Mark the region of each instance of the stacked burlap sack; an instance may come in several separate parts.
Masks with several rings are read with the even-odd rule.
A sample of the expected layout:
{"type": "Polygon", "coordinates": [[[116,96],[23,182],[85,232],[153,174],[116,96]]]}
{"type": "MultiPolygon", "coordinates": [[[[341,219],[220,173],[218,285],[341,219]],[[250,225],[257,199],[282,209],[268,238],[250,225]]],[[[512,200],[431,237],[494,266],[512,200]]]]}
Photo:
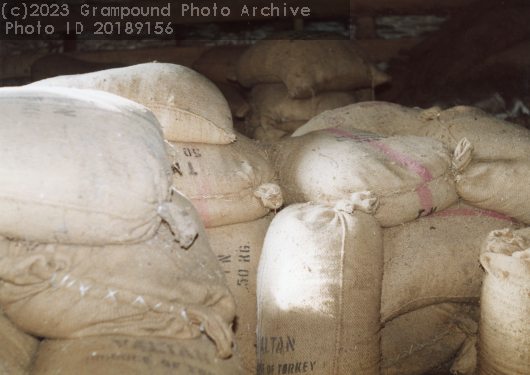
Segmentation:
{"type": "Polygon", "coordinates": [[[281,207],[283,202],[281,193],[274,170],[256,142],[234,131],[229,107],[221,92],[212,82],[193,70],[170,64],[152,63],[76,76],[59,77],[38,82],[32,85],[57,85],[110,91],[136,101],[152,109],[163,127],[166,144],[166,154],[172,169],[172,188],[188,197],[198,212],[210,238],[210,242],[223,267],[236,299],[238,310],[234,328],[237,340],[240,344],[241,359],[246,371],[255,371],[256,365],[255,345],[256,309],[255,284],[257,266],[265,233],[272,217],[269,213],[281,207]]]}
{"type": "Polygon", "coordinates": [[[246,117],[246,133],[249,137],[265,142],[273,142],[290,134],[313,117],[324,111],[345,106],[349,104],[372,99],[372,88],[389,81],[390,77],[374,65],[366,52],[355,42],[338,33],[305,31],[275,33],[261,40],[241,54],[237,62],[235,72],[237,80],[241,85],[251,90],[248,97],[252,107],[246,117]]]}
{"type": "Polygon", "coordinates": [[[162,129],[153,112],[139,104],[113,94],[93,90],[34,85],[21,88],[5,88],[0,91],[0,110],[3,116],[0,176],[3,183],[0,189],[0,234],[3,238],[0,257],[0,305],[6,316],[20,329],[34,336],[43,338],[31,374],[165,373],[170,369],[177,374],[196,372],[225,374],[242,373],[232,331],[236,308],[234,298],[210,245],[202,220],[190,201],[172,188],[173,177],[162,129]]]}
{"type": "MultiPolygon", "coordinates": [[[[460,374],[473,374],[477,363],[475,345],[477,337],[478,309],[484,272],[479,261],[481,244],[492,230],[517,230],[525,225],[525,204],[522,174],[519,187],[508,178],[502,198],[493,203],[472,196],[492,194],[490,189],[484,194],[479,188],[493,184],[500,194],[502,180],[495,177],[500,173],[505,177],[516,172],[494,168],[496,163],[507,163],[523,169],[527,162],[522,156],[528,146],[528,131],[493,118],[476,109],[459,107],[447,111],[410,109],[387,103],[367,102],[325,112],[311,120],[292,136],[271,145],[266,149],[278,173],[287,208],[274,219],[265,241],[259,273],[258,297],[259,311],[258,334],[262,330],[258,351],[263,372],[289,370],[290,366],[310,366],[323,374],[346,373],[421,374],[454,358],[451,371],[460,374]],[[322,219],[315,214],[293,214],[292,220],[300,221],[315,234],[310,235],[288,221],[276,224],[283,213],[312,206],[325,207],[337,213],[337,205],[364,191],[364,199],[377,198],[378,204],[372,207],[372,216],[384,230],[381,235],[374,233],[351,250],[360,252],[380,235],[383,249],[380,291],[370,277],[348,289],[344,283],[346,270],[340,268],[331,278],[323,274],[323,264],[349,264],[345,255],[334,261],[336,253],[342,253],[348,234],[328,228],[333,222],[345,222],[339,218],[322,219]],[[352,314],[344,318],[340,305],[351,302],[344,298],[357,298],[353,316],[367,311],[378,301],[354,297],[361,286],[381,295],[378,323],[368,336],[346,334],[350,341],[344,341],[343,334],[352,324],[352,314]],[[373,362],[359,370],[341,359],[342,352],[353,354],[359,364],[368,360],[355,339],[376,340],[381,339],[379,363],[373,362]],[[491,169],[494,173],[485,172],[483,182],[464,192],[463,185],[473,168],[491,169]],[[321,230],[327,235],[329,246],[314,244],[322,251],[308,257],[307,242],[321,230]],[[274,279],[281,277],[273,268],[282,267],[287,271],[286,263],[295,270],[290,276],[283,276],[281,285],[274,279]],[[300,344],[298,352],[285,345],[287,339],[300,344]],[[313,337],[329,335],[325,345],[313,337]],[[332,244],[335,237],[342,238],[342,246],[332,244]],[[277,340],[283,329],[282,344],[277,340]],[[503,142],[495,149],[496,142],[503,142]]],[[[358,265],[354,271],[363,273],[358,265]]]]}

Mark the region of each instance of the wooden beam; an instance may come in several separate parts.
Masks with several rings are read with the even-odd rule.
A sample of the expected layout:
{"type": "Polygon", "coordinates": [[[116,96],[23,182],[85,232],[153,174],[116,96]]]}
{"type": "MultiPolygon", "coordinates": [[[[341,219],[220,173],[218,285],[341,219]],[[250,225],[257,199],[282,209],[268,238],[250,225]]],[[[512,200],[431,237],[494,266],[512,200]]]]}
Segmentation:
{"type": "MultiPolygon", "coordinates": [[[[160,62],[167,62],[192,67],[193,62],[205,51],[210,47],[179,47],[177,48],[167,48],[132,50],[102,51],[75,53],[65,53],[65,55],[86,61],[101,62],[114,62],[129,65],[143,63],[156,60],[160,62]]],[[[397,57],[400,50],[408,50],[423,39],[421,38],[404,38],[402,39],[383,39],[365,40],[359,41],[362,47],[366,50],[373,60],[377,62],[386,61],[393,57],[397,57]]],[[[0,56],[0,80],[15,78],[30,77],[30,72],[31,64],[45,55],[14,55],[10,56],[0,56]]]]}
{"type": "Polygon", "coordinates": [[[478,3],[482,0],[350,0],[350,14],[352,18],[363,16],[394,15],[396,16],[411,15],[433,15],[438,14],[442,15],[459,11],[473,3],[478,3]]]}

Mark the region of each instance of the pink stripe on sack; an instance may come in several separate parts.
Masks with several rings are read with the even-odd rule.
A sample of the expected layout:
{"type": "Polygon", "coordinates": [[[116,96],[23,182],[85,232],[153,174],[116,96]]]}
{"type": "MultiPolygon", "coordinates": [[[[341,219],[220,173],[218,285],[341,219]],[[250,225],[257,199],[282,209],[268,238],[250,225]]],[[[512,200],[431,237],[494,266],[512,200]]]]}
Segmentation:
{"type": "Polygon", "coordinates": [[[426,183],[432,181],[434,177],[431,172],[431,171],[420,163],[401,153],[393,149],[386,144],[376,139],[372,139],[353,135],[343,130],[331,128],[325,130],[329,132],[346,138],[358,140],[368,144],[393,160],[403,165],[408,169],[419,175],[423,182],[416,187],[416,192],[418,193],[422,212],[420,216],[425,216],[432,212],[433,205],[434,203],[432,194],[426,183]]]}

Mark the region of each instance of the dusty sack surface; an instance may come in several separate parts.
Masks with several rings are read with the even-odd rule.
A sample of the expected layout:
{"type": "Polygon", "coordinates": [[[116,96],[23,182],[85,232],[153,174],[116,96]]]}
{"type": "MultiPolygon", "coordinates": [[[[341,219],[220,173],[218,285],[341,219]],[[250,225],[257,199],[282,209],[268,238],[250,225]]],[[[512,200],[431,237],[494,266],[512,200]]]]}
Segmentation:
{"type": "Polygon", "coordinates": [[[411,108],[392,103],[375,101],[358,103],[325,112],[314,118],[295,132],[292,136],[299,136],[312,131],[340,126],[365,130],[382,135],[410,135],[435,138],[447,145],[451,152],[455,151],[460,141],[465,138],[474,145],[474,158],[486,161],[524,159],[530,152],[530,131],[523,127],[497,118],[477,108],[465,106],[458,106],[445,110],[435,107],[423,110],[416,108],[411,108]]]}
{"type": "Polygon", "coordinates": [[[522,226],[504,215],[489,211],[481,210],[462,203],[458,203],[444,210],[423,218],[396,227],[384,229],[385,265],[382,292],[382,322],[388,321],[404,313],[432,304],[444,302],[478,302],[480,297],[483,273],[479,260],[481,244],[491,231],[506,228],[518,229],[522,226]]]}
{"type": "Polygon", "coordinates": [[[369,131],[381,135],[412,135],[421,136],[420,130],[424,123],[417,117],[421,114],[421,110],[406,107],[393,103],[377,101],[368,101],[349,105],[339,108],[327,111],[313,118],[293,133],[293,136],[300,136],[313,131],[337,127],[347,127],[369,131]]]}
{"type": "Polygon", "coordinates": [[[520,159],[502,159],[491,161],[475,158],[475,146],[465,138],[459,143],[455,151],[455,155],[470,155],[471,161],[459,170],[455,179],[457,191],[464,201],[474,206],[499,212],[528,224],[530,224],[530,189],[528,189],[528,175],[530,171],[530,163],[527,157],[520,159]]]}
{"type": "Polygon", "coordinates": [[[530,355],[528,341],[530,334],[530,317],[528,313],[528,307],[530,303],[530,228],[517,230],[508,229],[497,231],[493,231],[484,242],[480,259],[481,263],[486,271],[483,286],[481,300],[481,318],[479,322],[478,339],[478,375],[526,374],[530,372],[530,355]]]}
{"type": "Polygon", "coordinates": [[[257,370],[256,348],[257,344],[256,334],[257,322],[257,310],[256,281],[259,261],[266,233],[275,214],[270,214],[260,219],[248,222],[212,228],[208,228],[207,232],[212,249],[217,256],[226,278],[236,300],[237,308],[236,319],[234,324],[235,338],[238,345],[243,367],[245,368],[247,374],[255,374],[257,370]]]}
{"type": "Polygon", "coordinates": [[[182,222],[170,201],[170,191],[172,174],[161,129],[151,111],[141,105],[115,95],[98,91],[45,87],[20,87],[0,89],[0,107],[4,115],[0,135],[2,141],[0,173],[0,235],[10,238],[45,243],[60,243],[93,245],[134,243],[153,237],[163,218],[171,223],[177,240],[179,236],[178,222],[182,222]]]}
{"type": "Polygon", "coordinates": [[[21,331],[0,311],[0,374],[7,375],[27,375],[33,361],[35,353],[39,345],[39,340],[21,331]]]}
{"type": "Polygon", "coordinates": [[[322,91],[348,91],[365,87],[374,87],[390,80],[390,77],[380,70],[373,64],[365,51],[354,41],[345,38],[341,41],[337,36],[324,32],[287,32],[280,35],[276,34],[259,41],[243,53],[237,62],[236,71],[237,79],[244,87],[251,87],[259,83],[283,83],[287,86],[290,98],[297,99],[308,98],[322,91]],[[272,40],[275,38],[284,40],[272,40]]]}
{"type": "MultiPolygon", "coordinates": [[[[472,310],[477,308],[470,305],[463,305],[447,303],[442,303],[429,306],[404,314],[387,323],[381,331],[381,350],[382,354],[381,375],[420,375],[443,364],[453,358],[459,349],[471,338],[475,337],[477,327],[477,323],[472,316],[472,310]]],[[[459,353],[458,361],[462,361],[467,353],[459,353]]]]}
{"type": "Polygon", "coordinates": [[[382,136],[356,129],[334,128],[309,133],[303,136],[287,138],[278,142],[270,147],[271,161],[278,172],[283,195],[287,204],[310,201],[332,204],[338,200],[347,198],[351,193],[369,190],[379,197],[380,204],[375,213],[375,217],[384,228],[401,224],[446,208],[458,200],[451,171],[452,163],[451,154],[443,143],[434,139],[410,136],[382,136]]]}
{"type": "Polygon", "coordinates": [[[193,339],[184,340],[154,337],[135,337],[114,335],[65,340],[46,340],[42,342],[35,364],[30,375],[91,375],[95,374],[114,375],[143,375],[147,374],[160,375],[170,374],[175,375],[201,374],[208,375],[241,375],[245,374],[238,362],[237,356],[233,356],[227,359],[219,360],[215,355],[215,344],[204,335],[193,339]]]}
{"type": "Polygon", "coordinates": [[[376,200],[370,197],[363,199],[359,196],[357,202],[342,200],[335,207],[311,203],[291,205],[284,209],[273,219],[266,236],[258,270],[257,294],[258,304],[258,373],[282,373],[311,372],[315,374],[379,374],[380,350],[380,296],[383,265],[382,231],[372,215],[364,212],[371,212],[376,200]]]}
{"type": "Polygon", "coordinates": [[[165,139],[172,141],[197,142],[220,144],[228,144],[235,140],[232,127],[232,119],[228,105],[225,98],[216,86],[208,79],[191,69],[180,65],[165,63],[147,63],[79,75],[55,77],[30,84],[31,87],[42,86],[59,86],[104,91],[121,96],[139,103],[152,110],[162,126],[165,139]]]}
{"type": "Polygon", "coordinates": [[[235,302],[215,256],[211,250],[205,230],[196,211],[185,197],[175,198],[191,222],[197,223],[198,232],[192,246],[185,250],[174,239],[167,225],[163,224],[152,239],[134,245],[78,246],[52,244],[42,245],[36,243],[11,241],[7,254],[0,259],[0,278],[3,282],[0,288],[0,304],[5,313],[21,329],[36,336],[51,338],[71,338],[100,335],[117,334],[132,336],[152,336],[185,339],[199,337],[203,332],[215,341],[220,358],[230,356],[233,337],[231,325],[235,316],[235,302]]]}
{"type": "Polygon", "coordinates": [[[331,91],[318,94],[310,98],[294,100],[289,97],[287,87],[283,84],[259,84],[254,86],[250,94],[250,99],[252,106],[253,114],[259,117],[263,126],[267,124],[281,130],[288,132],[294,132],[300,125],[300,121],[307,121],[325,111],[355,103],[359,100],[355,91],[344,92],[336,91],[331,91]]]}
{"type": "Polygon", "coordinates": [[[173,187],[189,198],[200,214],[206,228],[255,220],[266,215],[270,211],[281,207],[283,200],[274,169],[258,146],[256,142],[239,134],[237,141],[229,145],[217,145],[193,143],[183,143],[171,142],[167,149],[173,169],[173,187]]]}

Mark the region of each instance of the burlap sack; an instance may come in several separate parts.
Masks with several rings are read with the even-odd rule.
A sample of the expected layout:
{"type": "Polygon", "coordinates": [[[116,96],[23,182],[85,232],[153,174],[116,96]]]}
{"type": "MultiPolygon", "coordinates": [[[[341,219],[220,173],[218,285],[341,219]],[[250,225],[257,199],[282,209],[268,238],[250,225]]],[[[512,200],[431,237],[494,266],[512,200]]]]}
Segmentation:
{"type": "Polygon", "coordinates": [[[193,339],[184,340],[154,337],[134,337],[118,335],[114,336],[103,336],[64,340],[46,340],[42,342],[39,352],[30,375],[147,375],[193,375],[241,375],[246,374],[239,364],[237,355],[221,360],[215,356],[215,344],[204,335],[193,339]]]}
{"type": "Polygon", "coordinates": [[[195,338],[205,333],[216,343],[218,356],[224,358],[230,355],[233,340],[232,325],[235,315],[235,302],[217,260],[210,247],[204,227],[200,223],[200,217],[186,197],[175,195],[187,219],[198,227],[198,234],[192,246],[185,250],[176,243],[168,227],[164,223],[152,239],[133,245],[77,246],[51,244],[47,245],[24,242],[11,242],[8,255],[0,259],[0,305],[8,317],[24,331],[40,337],[53,338],[74,338],[105,335],[149,336],[186,339],[195,338]]]}
{"type": "Polygon", "coordinates": [[[275,34],[258,42],[243,53],[237,63],[236,70],[237,79],[244,87],[251,87],[259,83],[284,83],[287,87],[290,97],[294,99],[308,98],[322,91],[348,91],[365,87],[374,87],[389,81],[390,77],[376,67],[371,61],[368,55],[355,41],[345,37],[341,38],[334,34],[327,32],[312,32],[304,31],[275,34]]]}
{"type": "Polygon", "coordinates": [[[31,78],[33,82],[53,77],[64,75],[82,74],[109,69],[123,67],[125,64],[108,62],[96,62],[77,59],[73,57],[61,54],[49,54],[40,58],[31,64],[31,78]]]}
{"type": "Polygon", "coordinates": [[[232,119],[228,105],[223,95],[213,83],[200,74],[184,66],[166,63],[148,63],[80,75],[55,77],[33,83],[28,86],[58,86],[98,90],[104,91],[121,96],[139,103],[152,110],[162,126],[165,139],[173,141],[213,143],[214,144],[228,144],[235,140],[232,125],[232,119]]]}
{"type": "Polygon", "coordinates": [[[37,242],[94,245],[135,243],[152,237],[164,218],[171,226],[172,230],[183,246],[189,246],[196,233],[180,215],[178,207],[169,202],[172,176],[162,132],[156,119],[148,109],[136,103],[112,94],[97,91],[46,87],[0,88],[0,111],[3,115],[0,130],[0,161],[0,236],[37,242]]]}
{"type": "Polygon", "coordinates": [[[14,326],[12,322],[0,312],[0,374],[5,375],[27,375],[33,361],[35,353],[39,344],[39,340],[29,335],[24,333],[14,326]]]}
{"type": "Polygon", "coordinates": [[[477,207],[495,211],[517,219],[530,225],[530,194],[525,177],[530,173],[530,163],[527,158],[518,160],[514,159],[508,160],[503,159],[490,161],[475,158],[475,146],[465,138],[458,144],[454,153],[455,159],[465,159],[469,157],[470,161],[458,169],[455,180],[456,190],[465,202],[477,207]]]}
{"type": "Polygon", "coordinates": [[[424,122],[419,135],[431,137],[442,140],[453,152],[463,137],[468,139],[474,147],[473,156],[474,160],[488,161],[509,160],[527,160],[530,153],[530,130],[516,124],[501,120],[477,108],[464,106],[458,106],[445,110],[435,107],[425,110],[418,116],[424,122]]]}
{"type": "Polygon", "coordinates": [[[530,130],[518,125],[501,120],[477,108],[460,106],[445,110],[435,107],[424,110],[416,108],[408,108],[397,104],[384,102],[362,102],[322,113],[294,132],[293,136],[299,136],[312,131],[340,126],[365,130],[382,135],[410,135],[435,138],[447,145],[450,151],[454,152],[461,140],[466,137],[475,147],[473,158],[484,161],[511,160],[517,160],[526,159],[530,151],[530,130]]]}
{"type": "Polygon", "coordinates": [[[235,338],[239,348],[243,366],[248,374],[255,374],[257,370],[256,348],[257,344],[256,334],[257,320],[256,281],[259,261],[265,236],[270,223],[275,215],[271,214],[260,219],[248,222],[212,228],[208,228],[207,232],[211,246],[219,261],[227,279],[228,283],[234,294],[237,305],[236,319],[234,324],[235,338]]]}
{"type": "Polygon", "coordinates": [[[484,279],[481,300],[481,315],[478,332],[478,375],[530,374],[530,317],[529,313],[530,299],[530,228],[515,230],[508,229],[491,232],[484,244],[480,258],[481,263],[486,271],[486,275],[484,279]]]}
{"type": "Polygon", "coordinates": [[[334,128],[309,133],[303,136],[287,138],[276,143],[270,149],[271,161],[278,171],[283,195],[287,204],[310,201],[321,203],[331,203],[344,198],[355,192],[371,190],[380,198],[380,204],[375,215],[382,227],[388,227],[401,224],[446,208],[458,200],[451,171],[452,163],[451,155],[444,144],[434,139],[410,136],[381,136],[356,129],[334,128]]]}
{"type": "Polygon", "coordinates": [[[227,45],[225,46],[217,46],[210,48],[201,54],[199,58],[193,63],[193,69],[195,70],[214,82],[226,82],[237,81],[235,70],[237,62],[242,54],[250,47],[247,45],[227,45]]]}
{"type": "Polygon", "coordinates": [[[253,141],[239,134],[238,140],[230,145],[217,145],[193,143],[185,143],[169,142],[168,152],[173,168],[173,184],[174,188],[188,197],[199,212],[205,227],[211,227],[239,223],[254,220],[264,216],[270,211],[281,207],[283,200],[276,176],[271,164],[253,141]]]}
{"type": "Polygon", "coordinates": [[[381,350],[382,354],[381,369],[381,375],[420,375],[443,364],[453,358],[458,352],[460,361],[468,357],[458,351],[465,344],[472,341],[476,334],[477,324],[470,313],[476,307],[464,305],[444,303],[425,307],[402,315],[384,325],[381,331],[381,350]]]}
{"type": "Polygon", "coordinates": [[[362,102],[327,111],[313,118],[293,133],[293,137],[303,135],[313,131],[337,127],[349,127],[368,131],[382,135],[412,135],[421,136],[420,130],[424,123],[418,116],[423,112],[419,109],[415,109],[388,102],[370,101],[368,102],[362,102]]]}
{"type": "Polygon", "coordinates": [[[352,197],[353,201],[340,200],[335,207],[311,203],[291,205],[281,211],[273,220],[266,236],[258,270],[257,296],[258,300],[258,374],[309,372],[320,375],[367,374],[379,374],[380,350],[380,297],[383,262],[382,236],[380,227],[372,215],[364,212],[372,212],[377,200],[360,194],[352,197]]]}
{"type": "Polygon", "coordinates": [[[287,87],[281,83],[275,84],[259,84],[254,86],[250,94],[250,100],[252,107],[252,111],[255,116],[259,117],[261,121],[269,123],[276,128],[288,132],[293,132],[302,124],[321,113],[325,111],[345,106],[349,104],[355,103],[359,100],[355,91],[346,92],[334,91],[323,92],[307,99],[301,99],[295,100],[290,98],[288,94],[287,87]]]}
{"type": "Polygon", "coordinates": [[[460,203],[428,216],[384,231],[385,263],[382,292],[382,308],[381,313],[383,322],[390,320],[404,313],[432,304],[444,302],[479,302],[483,272],[479,262],[481,244],[491,231],[506,228],[518,229],[522,226],[505,216],[494,212],[477,209],[460,203]]]}

